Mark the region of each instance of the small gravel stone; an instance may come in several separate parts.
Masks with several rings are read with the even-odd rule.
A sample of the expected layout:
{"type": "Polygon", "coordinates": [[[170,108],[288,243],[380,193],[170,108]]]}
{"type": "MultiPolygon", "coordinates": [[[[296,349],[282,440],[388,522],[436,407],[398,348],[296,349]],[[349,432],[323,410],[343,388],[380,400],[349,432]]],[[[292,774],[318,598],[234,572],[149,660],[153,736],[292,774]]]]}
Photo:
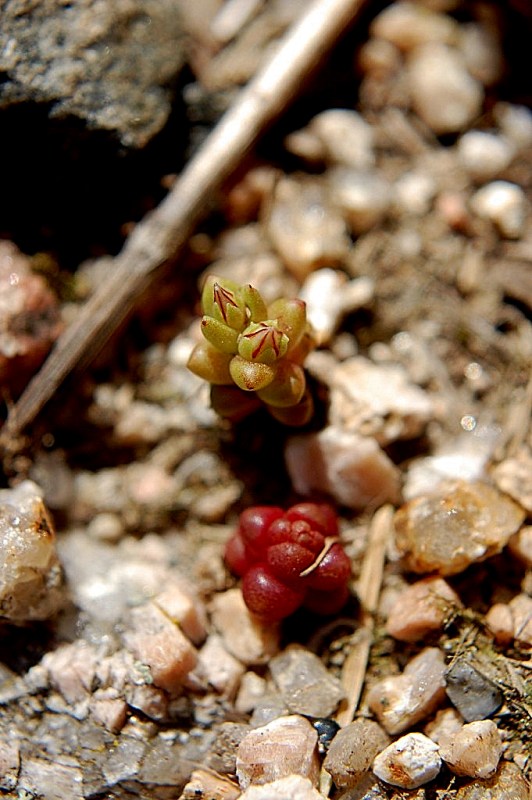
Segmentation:
{"type": "Polygon", "coordinates": [[[435,414],[434,404],[427,393],[409,381],[407,371],[399,365],[378,365],[363,357],[356,356],[333,366],[326,381],[331,386],[329,421],[343,430],[374,437],[381,446],[397,440],[413,438],[420,434],[435,414]]]}
{"type": "Polygon", "coordinates": [[[491,607],[486,616],[486,623],[494,634],[496,640],[502,644],[506,644],[515,639],[521,645],[532,647],[532,598],[523,593],[513,598],[508,604],[498,603],[491,607]]]}
{"type": "Polygon", "coordinates": [[[480,720],[464,725],[460,731],[454,733],[450,739],[441,743],[440,748],[440,755],[454,773],[458,775],[483,779],[491,777],[496,771],[502,754],[503,746],[499,731],[495,723],[490,720],[480,720]]]}
{"type": "Polygon", "coordinates": [[[420,45],[410,55],[408,66],[408,81],[414,109],[434,133],[438,135],[457,132],[463,129],[480,113],[483,99],[483,89],[479,82],[470,75],[465,66],[464,61],[459,52],[440,43],[420,45]]]}
{"type": "Polygon", "coordinates": [[[121,539],[124,534],[124,527],[119,515],[108,512],[102,512],[94,517],[89,523],[86,530],[88,535],[102,541],[115,542],[121,539]]]}
{"type": "Polygon", "coordinates": [[[347,167],[339,166],[329,169],[327,176],[328,182],[335,205],[340,209],[345,218],[351,232],[357,236],[370,230],[383,218],[390,204],[392,197],[391,188],[385,179],[376,172],[355,170],[347,167]]]}
{"type": "Polygon", "coordinates": [[[485,131],[472,130],[465,133],[460,139],[457,146],[459,160],[466,171],[473,179],[483,182],[493,179],[509,166],[514,154],[514,148],[509,141],[499,135],[485,131]]]}
{"type": "Polygon", "coordinates": [[[465,786],[458,788],[455,796],[456,800],[530,800],[530,785],[519,768],[512,762],[502,762],[500,768],[492,778],[484,780],[480,783],[476,781],[465,786]]]}
{"type": "Polygon", "coordinates": [[[82,640],[77,640],[72,643],[59,646],[56,650],[46,653],[41,662],[42,665],[48,672],[51,685],[60,692],[67,702],[75,704],[86,699],[91,690],[95,676],[98,656],[97,651],[86,642],[82,640]]]}
{"type": "Polygon", "coordinates": [[[322,144],[325,160],[332,164],[340,164],[358,169],[368,169],[374,165],[375,158],[373,150],[374,142],[373,128],[363,118],[357,111],[345,109],[330,109],[315,116],[308,127],[309,131],[318,137],[322,144]]]}
{"type": "Polygon", "coordinates": [[[153,598],[153,602],[177,625],[181,628],[186,636],[195,644],[200,644],[206,638],[207,621],[204,607],[198,597],[186,586],[185,581],[180,582],[176,580],[153,598]]]}
{"type": "Polygon", "coordinates": [[[532,525],[525,525],[515,534],[511,538],[508,544],[508,548],[512,555],[521,561],[527,569],[532,569],[532,525]]]}
{"type": "Polygon", "coordinates": [[[266,228],[269,238],[285,264],[298,280],[303,281],[308,274],[318,267],[337,265],[346,257],[348,243],[345,224],[339,212],[333,208],[323,187],[316,181],[303,181],[290,178],[283,178],[277,183],[266,228]]]}
{"type": "Polygon", "coordinates": [[[414,732],[402,737],[391,744],[376,757],[373,763],[373,770],[377,777],[389,784],[406,789],[415,789],[433,780],[438,774],[441,768],[441,762],[438,746],[430,739],[423,734],[414,732]]]}
{"type": "Polygon", "coordinates": [[[478,80],[485,86],[491,86],[502,78],[504,70],[504,59],[499,38],[493,26],[489,28],[481,24],[472,22],[465,24],[461,24],[458,28],[457,46],[464,58],[466,66],[471,75],[478,80]]]}
{"type": "Polygon", "coordinates": [[[492,471],[492,477],[499,489],[512,497],[527,511],[532,515],[532,450],[527,447],[521,447],[515,455],[500,462],[492,471]]]}
{"type": "Polygon", "coordinates": [[[306,279],[299,293],[299,297],[307,304],[307,318],[313,329],[319,345],[327,344],[338,327],[343,317],[348,314],[367,304],[372,300],[374,293],[374,282],[369,278],[365,277],[349,280],[345,274],[339,271],[325,268],[311,273],[306,279]]]}
{"type": "Polygon", "coordinates": [[[126,645],[142,663],[148,666],[154,684],[170,693],[174,693],[180,689],[188,674],[197,664],[197,652],[190,641],[172,621],[152,602],[132,610],[130,615],[131,629],[126,630],[124,637],[126,645]]]}
{"type": "Polygon", "coordinates": [[[18,624],[29,621],[46,619],[54,615],[64,603],[61,568],[56,550],[56,539],[51,520],[44,505],[40,488],[31,481],[24,481],[14,488],[0,490],[0,619],[18,624]]]}
{"type": "Polygon", "coordinates": [[[519,239],[524,233],[527,209],[526,195],[519,185],[500,180],[492,182],[481,188],[473,195],[470,202],[473,212],[480,217],[491,221],[505,239],[519,239]]]}
{"type": "Polygon", "coordinates": [[[458,25],[450,17],[440,13],[432,11],[425,6],[406,0],[402,0],[392,4],[376,16],[370,27],[370,33],[372,37],[389,41],[402,50],[410,50],[418,45],[424,44],[428,42],[437,42],[452,43],[456,35],[458,25]]]}
{"type": "Polygon", "coordinates": [[[274,681],[289,710],[293,713],[314,717],[326,717],[332,714],[345,695],[340,682],[326,668],[321,660],[311,651],[298,647],[291,647],[273,658],[270,663],[270,670],[274,681]]]}
{"type": "Polygon", "coordinates": [[[325,800],[325,797],[313,787],[311,781],[298,775],[290,775],[270,782],[260,786],[250,786],[239,796],[239,800],[289,800],[325,800]]]}
{"type": "Polygon", "coordinates": [[[317,751],[317,733],[310,723],[304,717],[293,715],[277,719],[262,727],[251,731],[241,742],[237,750],[236,771],[240,786],[245,789],[251,784],[264,784],[294,774],[307,778],[316,786],[319,774],[319,763],[317,751]]]}
{"type": "Polygon", "coordinates": [[[279,631],[276,626],[263,624],[248,611],[239,588],[235,588],[216,595],[212,604],[212,623],[221,636],[228,651],[244,664],[249,666],[268,662],[279,650],[279,631]]]}
{"type": "Polygon", "coordinates": [[[504,698],[500,689],[486,676],[464,658],[454,661],[445,672],[446,693],[453,704],[467,722],[485,719],[497,711],[502,705],[504,698]]]}
{"type": "Polygon", "coordinates": [[[235,702],[235,708],[237,712],[247,714],[253,711],[256,706],[264,697],[267,691],[267,684],[266,680],[255,672],[249,671],[243,675],[235,702]]]}
{"type": "Polygon", "coordinates": [[[236,800],[241,797],[240,791],[233,782],[226,778],[204,769],[196,769],[192,774],[189,781],[184,788],[178,800],[236,800]]]}
{"type": "Polygon", "coordinates": [[[16,788],[20,764],[20,744],[15,740],[8,741],[0,740],[0,789],[9,791],[16,788]]]}
{"type": "Polygon", "coordinates": [[[437,184],[433,177],[423,172],[411,171],[400,176],[393,186],[393,197],[394,207],[402,213],[407,215],[422,216],[428,213],[430,209],[432,201],[437,193],[437,184]]]}
{"type": "Polygon", "coordinates": [[[91,697],[89,703],[89,710],[92,717],[95,721],[102,725],[110,732],[114,734],[119,733],[126,723],[127,717],[127,703],[123,698],[119,697],[117,691],[111,687],[104,689],[97,689],[91,697]]]}
{"type": "Polygon", "coordinates": [[[45,797],[49,800],[63,800],[67,798],[71,800],[83,800],[83,774],[78,765],[63,764],[37,757],[22,758],[17,785],[17,797],[45,797]]]}
{"type": "Polygon", "coordinates": [[[387,501],[396,502],[399,497],[399,471],[373,438],[357,435],[332,424],[317,433],[303,434],[289,438],[285,447],[285,460],[294,490],[305,497],[317,492],[326,493],[342,505],[355,509],[363,508],[371,503],[377,506],[387,501]]]}
{"type": "Polygon", "coordinates": [[[32,273],[29,259],[25,256],[9,241],[0,240],[0,388],[12,397],[13,391],[21,391],[27,380],[41,364],[63,327],[60,316],[59,302],[40,275],[32,273]]]}
{"type": "Polygon", "coordinates": [[[396,543],[399,550],[405,558],[407,568],[415,572],[437,572],[443,575],[451,575],[462,571],[471,564],[485,559],[501,551],[507,543],[510,537],[520,526],[524,518],[524,511],[515,503],[496,489],[486,484],[457,481],[446,485],[440,490],[407,502],[395,514],[396,543]]]}
{"type": "Polygon", "coordinates": [[[445,667],[442,653],[436,648],[426,648],[410,661],[401,675],[388,677],[375,684],[368,692],[367,701],[370,708],[375,714],[381,724],[389,734],[401,733],[433,712],[445,699],[445,667]]]}
{"type": "Polygon", "coordinates": [[[447,616],[451,610],[462,606],[460,599],[456,593],[443,578],[435,577],[429,577],[413,584],[400,594],[386,624],[386,629],[389,634],[400,641],[411,642],[422,640],[431,634],[441,630],[447,616]]]}
{"type": "Polygon", "coordinates": [[[499,102],[494,108],[494,115],[503,134],[519,149],[524,149],[532,144],[532,112],[528,107],[499,102]]]}
{"type": "Polygon", "coordinates": [[[243,664],[227,651],[220,636],[211,634],[199,652],[198,665],[198,670],[200,677],[207,685],[226,698],[232,699],[237,691],[242,676],[245,670],[243,664]]]}
{"type": "Polygon", "coordinates": [[[438,710],[433,719],[425,725],[423,732],[439,745],[445,740],[451,740],[453,735],[462,729],[464,721],[462,717],[455,708],[452,707],[438,710]]]}
{"type": "Polygon", "coordinates": [[[369,771],[374,759],[390,742],[389,738],[378,724],[371,720],[360,718],[349,724],[340,730],[333,739],[323,764],[324,768],[331,776],[336,786],[342,789],[349,788],[358,784],[362,776],[369,771]]]}

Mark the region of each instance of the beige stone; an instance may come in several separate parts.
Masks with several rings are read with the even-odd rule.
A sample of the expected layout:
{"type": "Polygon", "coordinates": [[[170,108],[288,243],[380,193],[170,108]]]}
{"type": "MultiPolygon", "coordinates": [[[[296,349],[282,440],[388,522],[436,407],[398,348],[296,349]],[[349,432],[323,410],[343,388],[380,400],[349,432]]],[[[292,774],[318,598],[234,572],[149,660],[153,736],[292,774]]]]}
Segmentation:
{"type": "Polygon", "coordinates": [[[321,800],[326,800],[325,796],[323,795],[314,788],[311,781],[298,775],[292,775],[258,786],[249,786],[240,796],[239,800],[289,800],[321,800]]]}
{"type": "Polygon", "coordinates": [[[317,748],[317,732],[306,718],[296,715],[277,718],[264,726],[251,731],[241,742],[237,750],[236,769],[238,779],[243,790],[252,784],[264,784],[294,774],[307,778],[316,786],[319,774],[319,762],[317,748]]]}
{"type": "Polygon", "coordinates": [[[149,668],[151,677],[155,685],[171,693],[179,690],[188,674],[197,664],[197,652],[191,642],[182,632],[154,603],[151,602],[130,611],[131,628],[124,635],[125,644],[133,653],[137,659],[149,668]]]}
{"type": "Polygon", "coordinates": [[[176,624],[180,626],[186,636],[196,645],[201,643],[206,638],[206,614],[202,603],[189,588],[175,580],[164,590],[154,597],[153,602],[176,624]]]}
{"type": "Polygon", "coordinates": [[[452,610],[461,607],[461,601],[457,594],[443,578],[437,577],[429,577],[411,585],[399,595],[386,623],[386,629],[389,634],[400,641],[411,642],[422,640],[427,636],[442,629],[446,618],[452,610]]]}
{"type": "Polygon", "coordinates": [[[212,621],[215,628],[220,634],[228,651],[245,665],[253,665],[265,663],[279,651],[279,628],[273,625],[266,625],[250,613],[244,602],[240,588],[234,588],[216,595],[213,600],[212,607],[212,621]]]}
{"type": "Polygon", "coordinates": [[[199,652],[197,669],[200,679],[217,692],[227,698],[233,698],[239,686],[241,678],[245,671],[244,665],[227,650],[221,637],[216,634],[211,634],[199,652]]]}
{"type": "Polygon", "coordinates": [[[502,752],[503,746],[500,734],[496,725],[492,720],[478,720],[466,724],[446,740],[441,743],[440,750],[441,757],[455,774],[482,779],[489,778],[496,772],[502,752]]]}
{"type": "Polygon", "coordinates": [[[415,789],[433,780],[438,774],[441,768],[441,762],[438,746],[430,739],[423,734],[415,732],[405,735],[391,744],[376,757],[373,763],[373,770],[377,777],[389,784],[406,789],[415,789]]]}
{"type": "Polygon", "coordinates": [[[367,702],[381,724],[389,734],[401,733],[433,712],[445,699],[445,665],[442,653],[436,648],[426,648],[410,661],[401,675],[388,677],[373,685],[368,693],[367,702]]]}
{"type": "Polygon", "coordinates": [[[378,724],[372,720],[360,718],[340,729],[334,738],[326,755],[323,766],[330,774],[336,786],[345,789],[357,785],[364,774],[369,771],[375,757],[390,743],[390,739],[378,724]]]}

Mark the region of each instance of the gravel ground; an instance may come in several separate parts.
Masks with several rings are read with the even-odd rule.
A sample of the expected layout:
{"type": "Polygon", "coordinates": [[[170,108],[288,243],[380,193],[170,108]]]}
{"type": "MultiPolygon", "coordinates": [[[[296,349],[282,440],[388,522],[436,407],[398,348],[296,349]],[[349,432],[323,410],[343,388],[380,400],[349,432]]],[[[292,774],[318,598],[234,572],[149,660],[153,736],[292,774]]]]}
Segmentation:
{"type": "MultiPolygon", "coordinates": [[[[525,12],[492,4],[399,1],[372,9],[225,188],[216,208],[191,238],[177,265],[145,297],[134,318],[88,369],[68,379],[28,432],[5,447],[0,507],[0,792],[8,798],[171,798],[215,800],[386,800],[528,800],[532,770],[532,432],[531,223],[532,119],[522,87],[518,27],[529,24],[525,12]],[[200,288],[208,275],[254,285],[269,304],[280,297],[302,297],[318,344],[304,362],[316,413],[302,428],[284,427],[263,409],[232,425],[211,409],[208,384],[186,368],[191,351],[200,340],[200,288]],[[350,597],[341,612],[324,616],[302,608],[278,624],[250,615],[238,581],[224,564],[224,549],[246,507],[266,504],[286,508],[303,501],[330,503],[339,517],[339,538],[351,562],[350,597]]],[[[157,162],[162,189],[137,187],[144,200],[127,197],[87,244],[72,244],[62,224],[9,224],[0,244],[0,382],[8,409],[64,329],[112,267],[113,242],[129,233],[132,208],[149,207],[172,183],[179,166],[162,155],[157,162]]],[[[184,91],[191,122],[191,147],[199,145],[211,121],[255,70],[303,4],[227,2],[222,8],[206,0],[183,16],[191,61],[184,91]]]]}

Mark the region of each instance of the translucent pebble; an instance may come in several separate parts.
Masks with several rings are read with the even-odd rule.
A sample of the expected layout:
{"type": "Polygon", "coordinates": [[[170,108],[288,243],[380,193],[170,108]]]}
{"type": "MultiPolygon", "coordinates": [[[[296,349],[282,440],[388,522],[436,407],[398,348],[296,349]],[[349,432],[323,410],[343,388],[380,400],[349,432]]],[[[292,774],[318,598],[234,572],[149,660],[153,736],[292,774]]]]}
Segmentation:
{"type": "Polygon", "coordinates": [[[51,521],[43,502],[41,489],[31,481],[24,481],[15,488],[0,490],[0,620],[21,623],[26,621],[46,619],[58,611],[63,602],[62,583],[62,574],[56,550],[56,540],[51,521]]]}
{"type": "Polygon", "coordinates": [[[396,542],[400,552],[404,555],[408,569],[421,573],[437,572],[442,575],[452,575],[462,571],[471,564],[485,559],[501,551],[513,533],[517,531],[523,521],[525,512],[509,498],[487,484],[457,481],[446,485],[432,493],[415,498],[402,506],[395,514],[396,542]]]}

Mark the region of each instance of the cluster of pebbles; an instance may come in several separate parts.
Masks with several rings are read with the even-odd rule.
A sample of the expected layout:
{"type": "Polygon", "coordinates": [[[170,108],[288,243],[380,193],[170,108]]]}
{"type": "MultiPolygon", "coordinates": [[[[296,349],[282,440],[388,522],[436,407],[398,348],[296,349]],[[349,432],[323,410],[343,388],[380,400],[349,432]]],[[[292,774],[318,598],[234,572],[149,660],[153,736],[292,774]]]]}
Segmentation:
{"type": "MultiPolygon", "coordinates": [[[[528,379],[532,347],[529,322],[502,298],[531,301],[519,280],[532,257],[530,215],[525,191],[532,145],[532,115],[523,106],[485,102],[503,73],[503,59],[495,23],[489,14],[465,23],[421,3],[399,0],[377,15],[359,55],[361,110],[326,109],[286,138],[285,147],[302,165],[293,175],[266,164],[251,169],[227,192],[223,207],[229,227],[215,239],[198,233],[190,248],[211,262],[207,272],[254,284],[268,301],[282,295],[303,297],[320,344],[306,365],[327,404],[321,429],[283,435],[282,495],[329,498],[340,511],[343,543],[352,560],[354,597],[372,515],[385,504],[395,509],[366,685],[353,721],[339,728],[333,720],[348,698],[342,667],[358,636],[355,599],[341,619],[301,623],[316,633],[301,642],[290,626],[266,625],[249,613],[222,560],[223,545],[262,479],[260,431],[255,432],[240,472],[222,455],[239,437],[209,409],[208,387],[186,369],[187,357],[201,333],[195,319],[168,344],[155,344],[143,354],[139,381],[96,384],[85,424],[104,435],[111,448],[136,454],[128,463],[107,456],[105,469],[74,468],[53,444],[37,454],[24,481],[0,492],[0,617],[4,652],[18,626],[48,620],[53,646],[28,663],[13,657],[0,666],[0,789],[6,797],[87,798],[147,797],[216,800],[375,800],[436,797],[463,800],[529,800],[532,732],[530,653],[532,646],[532,449],[528,379]],[[374,338],[357,340],[354,319],[371,313],[387,321],[374,338]],[[46,506],[60,522],[56,536],[46,506]]],[[[35,364],[56,334],[57,314],[46,311],[54,332],[17,339],[11,308],[0,303],[0,378],[14,357],[35,364]]],[[[22,258],[9,246],[3,255],[7,286],[16,291],[31,279],[17,267],[22,258]]],[[[38,309],[51,303],[41,286],[38,309]]]]}

